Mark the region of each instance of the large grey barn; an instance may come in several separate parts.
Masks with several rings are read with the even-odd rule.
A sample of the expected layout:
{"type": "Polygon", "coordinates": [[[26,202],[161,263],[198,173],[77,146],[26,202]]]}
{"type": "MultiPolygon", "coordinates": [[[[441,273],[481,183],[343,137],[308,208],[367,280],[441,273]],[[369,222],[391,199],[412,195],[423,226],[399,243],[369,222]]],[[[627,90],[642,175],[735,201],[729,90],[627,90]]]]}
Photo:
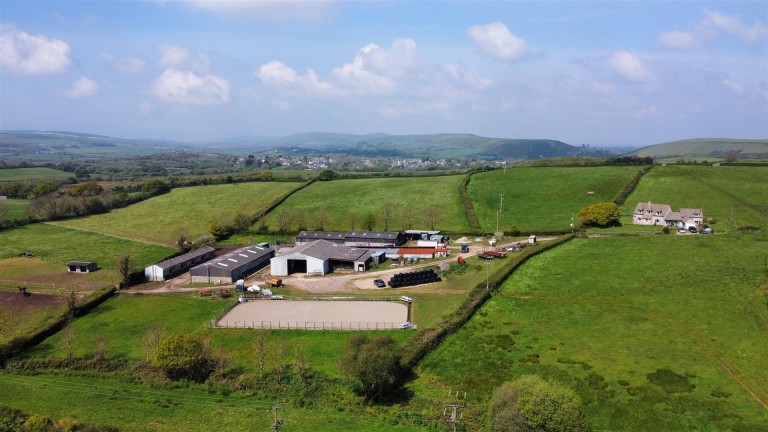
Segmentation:
{"type": "Polygon", "coordinates": [[[297,245],[305,244],[319,240],[324,240],[333,243],[353,247],[384,247],[399,246],[405,243],[406,239],[402,232],[350,231],[345,233],[339,232],[301,231],[296,237],[296,241],[297,245]]]}
{"type": "Polygon", "coordinates": [[[347,269],[357,271],[365,271],[370,267],[372,260],[372,252],[366,249],[338,245],[325,240],[316,240],[316,241],[291,248],[286,250],[278,256],[271,259],[271,274],[275,276],[285,276],[295,273],[303,273],[321,275],[329,273],[335,269],[347,269]]]}
{"type": "Polygon", "coordinates": [[[275,253],[274,249],[268,247],[252,246],[248,246],[228,253],[205,263],[194,267],[190,270],[191,282],[216,283],[233,283],[239,279],[244,279],[256,270],[267,265],[275,253]]]}
{"type": "Polygon", "coordinates": [[[163,281],[169,278],[184,272],[196,265],[214,258],[215,254],[215,249],[209,246],[205,246],[195,250],[166,260],[145,268],[145,276],[148,281],[163,281]]]}

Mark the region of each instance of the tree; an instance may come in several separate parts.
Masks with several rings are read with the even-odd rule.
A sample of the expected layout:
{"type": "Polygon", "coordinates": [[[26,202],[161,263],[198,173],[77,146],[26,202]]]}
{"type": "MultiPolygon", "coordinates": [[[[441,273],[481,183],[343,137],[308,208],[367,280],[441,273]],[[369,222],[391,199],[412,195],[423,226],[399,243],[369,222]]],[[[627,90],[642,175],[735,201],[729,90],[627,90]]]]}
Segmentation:
{"type": "Polygon", "coordinates": [[[147,361],[150,361],[150,359],[154,354],[158,347],[160,342],[163,338],[166,332],[165,328],[158,323],[154,323],[147,329],[142,337],[142,343],[146,356],[147,361]]]}
{"type": "Polygon", "coordinates": [[[400,388],[404,371],[402,366],[397,343],[390,335],[379,335],[369,339],[365,334],[355,334],[349,340],[346,352],[338,361],[338,368],[345,376],[356,381],[360,392],[367,400],[377,400],[391,393],[400,388]]]}
{"type": "Polygon", "coordinates": [[[173,236],[173,243],[179,250],[181,252],[185,253],[189,251],[191,247],[188,236],[186,228],[182,227],[175,230],[173,236]]]}
{"type": "Polygon", "coordinates": [[[379,214],[380,219],[383,226],[383,231],[389,231],[389,225],[393,217],[396,207],[392,202],[386,202],[380,207],[379,214]]]}
{"type": "Polygon", "coordinates": [[[496,432],[525,432],[532,431],[553,432],[584,432],[590,430],[582,409],[582,403],[579,397],[569,388],[561,384],[550,383],[535,375],[528,375],[511,382],[505,383],[495,391],[490,403],[489,414],[491,429],[496,432]]]}
{"type": "Polygon", "coordinates": [[[435,227],[440,224],[445,220],[445,212],[442,206],[438,204],[432,204],[423,209],[423,213],[425,220],[425,222],[429,225],[431,230],[435,230],[435,227]]]}
{"type": "Polygon", "coordinates": [[[271,353],[271,348],[268,343],[269,333],[263,329],[258,329],[254,337],[253,346],[254,361],[256,361],[259,371],[260,376],[263,377],[265,370],[265,366],[271,353]]]}
{"type": "Polygon", "coordinates": [[[583,226],[588,226],[592,225],[604,227],[608,226],[619,225],[620,223],[620,213],[619,206],[616,204],[611,202],[595,203],[582,209],[576,214],[583,226]]]}
{"type": "Polygon", "coordinates": [[[242,213],[239,213],[234,216],[232,223],[233,230],[238,233],[246,233],[251,226],[251,219],[246,215],[242,213]]]}
{"type": "Polygon", "coordinates": [[[218,221],[216,221],[211,224],[210,228],[210,232],[213,237],[218,241],[225,239],[229,237],[233,234],[233,229],[231,226],[222,223],[218,221]]]}
{"type": "Polygon", "coordinates": [[[121,276],[123,285],[126,286],[129,284],[131,277],[132,273],[134,272],[135,262],[131,254],[122,254],[118,260],[118,268],[121,276]]]}
{"type": "Polygon", "coordinates": [[[150,196],[154,196],[166,193],[170,191],[171,189],[169,185],[161,180],[150,180],[142,186],[142,192],[143,192],[150,196]]]}
{"type": "Polygon", "coordinates": [[[334,180],[337,176],[337,172],[336,174],[333,170],[327,169],[319,173],[318,180],[325,181],[334,180]]]}
{"type": "Polygon", "coordinates": [[[102,361],[106,359],[108,355],[109,350],[111,343],[109,336],[102,334],[96,336],[94,341],[93,354],[94,358],[98,361],[102,361]]]}
{"type": "Polygon", "coordinates": [[[73,355],[75,344],[77,339],[77,335],[74,326],[70,323],[64,328],[60,342],[61,349],[66,353],[67,359],[71,361],[73,359],[73,355]]]}
{"type": "Polygon", "coordinates": [[[372,231],[374,228],[376,219],[374,214],[373,213],[369,213],[367,214],[366,214],[362,222],[362,227],[366,229],[368,231],[372,231]]]}
{"type": "Polygon", "coordinates": [[[314,229],[318,231],[323,231],[327,225],[330,218],[330,214],[326,206],[321,206],[313,212],[312,218],[314,222],[314,229]]]}
{"type": "Polygon", "coordinates": [[[164,337],[160,341],[156,349],[151,362],[153,366],[157,367],[163,370],[169,378],[174,380],[187,379],[199,382],[205,381],[212,371],[211,356],[202,340],[192,335],[180,333],[164,337]]]}

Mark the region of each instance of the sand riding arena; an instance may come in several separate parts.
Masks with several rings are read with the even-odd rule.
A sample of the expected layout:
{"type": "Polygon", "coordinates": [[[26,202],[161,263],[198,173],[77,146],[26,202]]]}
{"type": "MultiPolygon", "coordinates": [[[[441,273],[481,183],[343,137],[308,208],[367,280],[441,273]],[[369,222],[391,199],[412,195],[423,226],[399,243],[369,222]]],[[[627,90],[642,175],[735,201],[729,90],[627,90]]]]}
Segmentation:
{"type": "Polygon", "coordinates": [[[409,321],[410,304],[396,299],[386,300],[325,300],[255,300],[237,304],[217,320],[212,320],[212,326],[222,328],[249,328],[327,330],[382,330],[403,328],[405,323],[409,321]]]}

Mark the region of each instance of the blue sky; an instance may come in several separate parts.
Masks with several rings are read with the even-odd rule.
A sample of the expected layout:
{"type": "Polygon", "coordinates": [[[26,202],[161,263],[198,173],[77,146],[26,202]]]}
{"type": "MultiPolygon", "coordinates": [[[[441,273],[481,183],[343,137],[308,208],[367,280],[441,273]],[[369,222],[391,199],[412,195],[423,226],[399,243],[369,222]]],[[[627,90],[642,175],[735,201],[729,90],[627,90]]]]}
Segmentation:
{"type": "Polygon", "coordinates": [[[0,129],[70,130],[130,138],[201,140],[314,132],[414,134],[469,133],[492,137],[557,139],[571,144],[644,145],[696,137],[768,138],[768,1],[697,2],[693,1],[294,1],[162,0],[74,1],[0,0],[0,129]]]}

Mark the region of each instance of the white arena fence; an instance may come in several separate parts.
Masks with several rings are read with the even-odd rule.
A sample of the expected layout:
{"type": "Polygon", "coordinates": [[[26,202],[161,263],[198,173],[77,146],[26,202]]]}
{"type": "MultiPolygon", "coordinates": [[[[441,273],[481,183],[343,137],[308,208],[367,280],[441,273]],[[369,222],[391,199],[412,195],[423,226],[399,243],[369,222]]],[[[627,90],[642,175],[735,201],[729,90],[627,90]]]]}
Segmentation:
{"type": "MultiPolygon", "coordinates": [[[[385,330],[400,329],[400,324],[384,322],[303,322],[277,321],[221,321],[211,320],[211,328],[231,328],[254,329],[275,329],[322,330],[385,330]]],[[[409,328],[415,328],[414,325],[409,328]]]]}

